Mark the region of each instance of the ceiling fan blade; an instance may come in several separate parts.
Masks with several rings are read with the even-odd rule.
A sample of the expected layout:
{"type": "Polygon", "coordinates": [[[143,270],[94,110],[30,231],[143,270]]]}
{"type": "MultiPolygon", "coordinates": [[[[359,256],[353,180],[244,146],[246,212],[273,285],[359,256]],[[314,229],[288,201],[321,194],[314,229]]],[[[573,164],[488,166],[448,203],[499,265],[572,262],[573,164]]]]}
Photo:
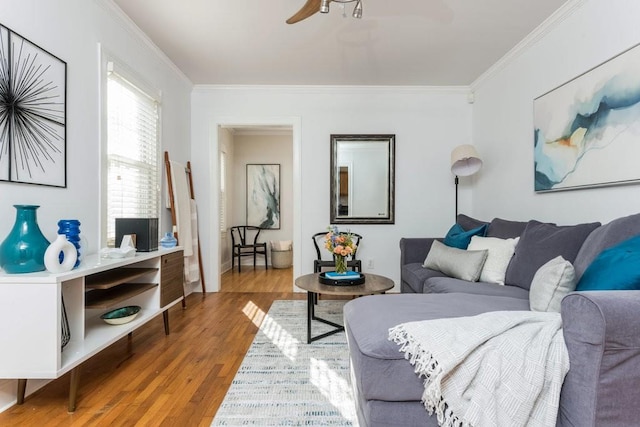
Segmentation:
{"type": "Polygon", "coordinates": [[[286,20],[286,23],[293,24],[305,19],[320,11],[321,0],[307,0],[303,7],[296,13],[293,16],[286,20]]]}

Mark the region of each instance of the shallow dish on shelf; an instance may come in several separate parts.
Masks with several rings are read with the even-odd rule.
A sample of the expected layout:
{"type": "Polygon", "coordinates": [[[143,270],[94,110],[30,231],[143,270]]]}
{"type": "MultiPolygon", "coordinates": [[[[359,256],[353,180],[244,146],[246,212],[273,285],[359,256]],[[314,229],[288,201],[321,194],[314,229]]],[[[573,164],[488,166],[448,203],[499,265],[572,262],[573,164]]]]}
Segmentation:
{"type": "Polygon", "coordinates": [[[114,325],[118,325],[127,323],[133,320],[137,315],[142,308],[139,306],[126,306],[108,312],[100,316],[106,323],[114,325]]]}

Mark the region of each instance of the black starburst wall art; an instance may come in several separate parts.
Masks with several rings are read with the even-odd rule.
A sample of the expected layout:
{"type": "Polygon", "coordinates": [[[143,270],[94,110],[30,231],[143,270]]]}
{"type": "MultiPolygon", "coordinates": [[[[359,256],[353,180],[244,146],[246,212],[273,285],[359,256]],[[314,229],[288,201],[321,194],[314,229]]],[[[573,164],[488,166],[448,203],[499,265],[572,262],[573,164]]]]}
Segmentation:
{"type": "Polygon", "coordinates": [[[4,181],[45,185],[59,187],[66,187],[66,63],[8,28],[0,24],[0,181],[4,181]]]}

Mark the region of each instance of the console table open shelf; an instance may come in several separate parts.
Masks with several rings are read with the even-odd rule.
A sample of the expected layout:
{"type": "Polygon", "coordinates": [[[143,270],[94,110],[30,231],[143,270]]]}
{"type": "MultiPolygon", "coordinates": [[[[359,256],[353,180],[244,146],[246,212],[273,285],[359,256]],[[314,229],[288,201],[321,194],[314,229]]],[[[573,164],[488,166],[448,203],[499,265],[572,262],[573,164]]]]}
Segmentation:
{"type": "Polygon", "coordinates": [[[165,333],[169,334],[168,309],[183,300],[183,253],[181,247],[145,253],[137,253],[135,257],[118,259],[106,259],[91,254],[75,269],[68,272],[56,274],[45,272],[18,274],[0,273],[0,301],[6,304],[7,309],[0,310],[0,324],[6,326],[0,336],[0,378],[18,380],[17,403],[21,404],[24,400],[27,379],[55,379],[71,371],[71,382],[69,400],[69,412],[75,410],[80,365],[85,361],[162,313],[164,319],[165,333]],[[141,309],[137,317],[131,322],[120,325],[109,325],[99,317],[109,310],[127,305],[139,305],[141,309]],[[71,337],[67,345],[61,350],[62,330],[62,304],[63,298],[71,337]]]}

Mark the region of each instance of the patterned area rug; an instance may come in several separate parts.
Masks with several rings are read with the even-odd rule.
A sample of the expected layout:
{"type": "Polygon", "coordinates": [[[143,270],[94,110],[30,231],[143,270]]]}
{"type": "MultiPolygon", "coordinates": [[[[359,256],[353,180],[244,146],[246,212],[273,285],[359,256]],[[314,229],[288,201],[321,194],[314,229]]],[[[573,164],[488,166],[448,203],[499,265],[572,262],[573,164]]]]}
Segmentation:
{"type": "MultiPolygon", "coordinates": [[[[306,300],[275,301],[263,320],[259,330],[234,379],[211,425],[220,426],[357,426],[354,401],[349,380],[349,366],[346,340],[344,331],[306,345],[306,300]]],[[[345,301],[320,301],[315,313],[320,317],[342,324],[342,307],[345,301]]],[[[314,320],[312,327],[313,335],[318,335],[332,328],[314,320]]],[[[256,319],[256,314],[251,312],[250,317],[256,319]]]]}

